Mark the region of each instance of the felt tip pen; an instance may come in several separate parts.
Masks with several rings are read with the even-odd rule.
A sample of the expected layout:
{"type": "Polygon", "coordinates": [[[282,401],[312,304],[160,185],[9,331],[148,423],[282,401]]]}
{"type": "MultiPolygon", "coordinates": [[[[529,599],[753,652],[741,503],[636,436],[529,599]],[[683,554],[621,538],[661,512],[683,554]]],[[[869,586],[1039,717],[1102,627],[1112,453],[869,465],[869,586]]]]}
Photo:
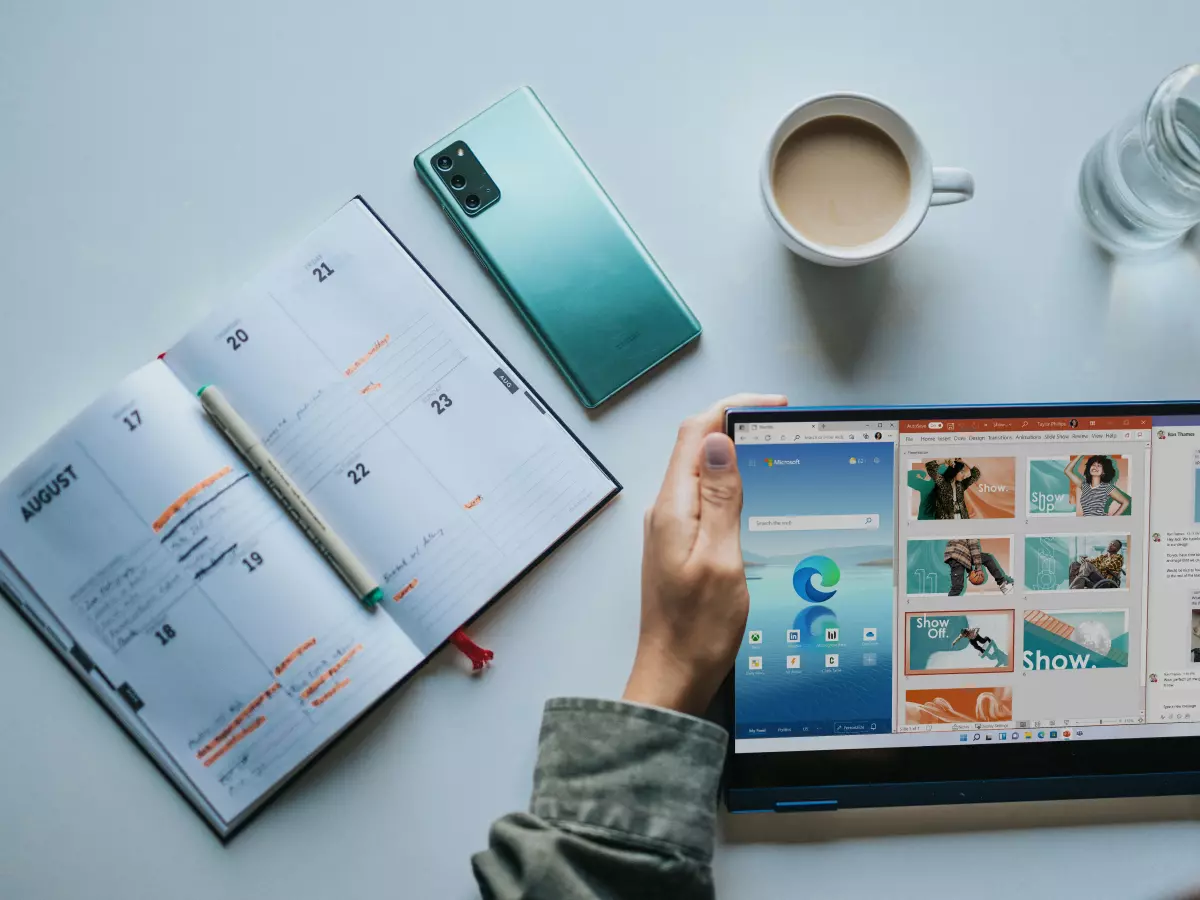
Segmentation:
{"type": "Polygon", "coordinates": [[[237,412],[217,387],[208,385],[198,390],[198,396],[206,412],[264,483],[275,495],[330,564],[353,591],[364,607],[373,610],[384,598],[379,584],[299,489],[293,484],[253,430],[237,412]]]}

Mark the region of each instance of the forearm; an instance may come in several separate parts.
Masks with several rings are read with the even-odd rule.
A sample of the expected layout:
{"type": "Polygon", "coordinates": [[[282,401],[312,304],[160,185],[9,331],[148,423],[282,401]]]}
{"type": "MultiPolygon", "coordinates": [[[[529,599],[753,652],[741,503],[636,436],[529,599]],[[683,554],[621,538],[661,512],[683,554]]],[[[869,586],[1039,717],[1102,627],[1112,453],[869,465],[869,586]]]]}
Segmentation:
{"type": "Polygon", "coordinates": [[[604,897],[651,897],[712,898],[711,865],[718,785],[728,737],[720,727],[697,718],[622,702],[567,698],[548,701],[544,714],[530,812],[509,815],[492,825],[488,850],[473,857],[475,874],[485,898],[559,898],[577,900],[604,897]]]}

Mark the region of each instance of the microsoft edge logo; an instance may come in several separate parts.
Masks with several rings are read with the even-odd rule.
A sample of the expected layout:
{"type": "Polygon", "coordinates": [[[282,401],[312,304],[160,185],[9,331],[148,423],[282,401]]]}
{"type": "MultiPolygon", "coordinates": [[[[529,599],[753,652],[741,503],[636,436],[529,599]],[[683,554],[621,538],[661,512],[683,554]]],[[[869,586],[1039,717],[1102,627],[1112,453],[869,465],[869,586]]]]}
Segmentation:
{"type": "Polygon", "coordinates": [[[815,555],[802,559],[797,565],[793,574],[793,587],[800,597],[811,603],[823,603],[831,599],[837,590],[821,590],[813,585],[814,576],[819,576],[823,586],[831,588],[840,581],[840,571],[835,561],[827,556],[815,555]]]}

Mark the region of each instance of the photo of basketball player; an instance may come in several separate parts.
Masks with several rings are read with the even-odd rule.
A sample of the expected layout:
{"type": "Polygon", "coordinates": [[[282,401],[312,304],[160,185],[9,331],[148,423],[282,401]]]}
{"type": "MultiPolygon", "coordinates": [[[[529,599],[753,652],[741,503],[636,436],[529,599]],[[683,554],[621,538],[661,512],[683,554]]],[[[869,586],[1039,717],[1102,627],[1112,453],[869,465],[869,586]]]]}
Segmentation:
{"type": "MultiPolygon", "coordinates": [[[[1012,536],[972,536],[968,537],[950,536],[935,538],[909,538],[905,543],[905,591],[908,596],[963,596],[1013,594],[1016,586],[1010,573],[1015,565],[1012,536]]],[[[1064,560],[1062,566],[1064,577],[1069,560],[1064,560]]]]}
{"type": "Polygon", "coordinates": [[[990,573],[1002,594],[1012,594],[1014,579],[1007,575],[994,555],[982,550],[980,539],[974,538],[947,540],[944,555],[944,562],[950,569],[950,588],[948,596],[960,596],[965,589],[964,578],[968,577],[972,585],[982,585],[986,580],[985,570],[990,573]]]}

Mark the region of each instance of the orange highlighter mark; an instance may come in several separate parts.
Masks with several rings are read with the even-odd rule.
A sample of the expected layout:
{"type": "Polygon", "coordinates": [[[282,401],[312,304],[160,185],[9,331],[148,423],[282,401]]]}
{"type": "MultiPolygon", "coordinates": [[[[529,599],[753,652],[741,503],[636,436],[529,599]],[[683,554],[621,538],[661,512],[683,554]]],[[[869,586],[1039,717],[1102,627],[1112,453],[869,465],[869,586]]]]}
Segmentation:
{"type": "Polygon", "coordinates": [[[230,474],[233,470],[231,466],[226,466],[214,474],[204,479],[190,489],[186,491],[165,510],[152,525],[153,531],[158,534],[172,518],[185,507],[188,502],[221,479],[230,474]]]}
{"type": "Polygon", "coordinates": [[[265,716],[259,716],[255,721],[239,732],[223,745],[211,757],[204,761],[204,766],[208,767],[212,765],[241,741],[262,726],[267,720],[265,716]]]}
{"type": "Polygon", "coordinates": [[[348,677],[338,683],[332,688],[310,703],[313,708],[320,706],[326,702],[350,683],[351,679],[348,677]]]}
{"type": "Polygon", "coordinates": [[[300,694],[300,699],[306,699],[316,692],[320,687],[332,678],[359,652],[364,648],[359,643],[348,651],[330,668],[306,687],[300,694]]]}
{"type": "Polygon", "coordinates": [[[347,368],[344,373],[346,377],[353,375],[375,355],[390,343],[390,334],[385,334],[385,336],[376,342],[370,350],[347,368]]]}
{"type": "Polygon", "coordinates": [[[276,682],[272,685],[243,708],[234,719],[209,742],[197,752],[196,759],[202,759],[223,742],[260,706],[281,688],[280,684],[276,682]]]}
{"type": "Polygon", "coordinates": [[[294,650],[279,664],[274,669],[274,674],[278,677],[297,659],[305,652],[315,646],[317,642],[315,638],[309,638],[294,650]]]}
{"type": "Polygon", "coordinates": [[[360,391],[361,394],[365,395],[381,388],[383,386],[379,383],[376,382],[372,382],[369,384],[360,391]]]}
{"type": "Polygon", "coordinates": [[[405,596],[418,586],[419,582],[417,578],[413,578],[410,582],[401,588],[393,597],[393,601],[400,601],[405,596]]]}
{"type": "Polygon", "coordinates": [[[477,495],[477,496],[468,502],[463,505],[463,508],[468,510],[473,508],[480,504],[483,499],[481,495],[477,495]]]}

